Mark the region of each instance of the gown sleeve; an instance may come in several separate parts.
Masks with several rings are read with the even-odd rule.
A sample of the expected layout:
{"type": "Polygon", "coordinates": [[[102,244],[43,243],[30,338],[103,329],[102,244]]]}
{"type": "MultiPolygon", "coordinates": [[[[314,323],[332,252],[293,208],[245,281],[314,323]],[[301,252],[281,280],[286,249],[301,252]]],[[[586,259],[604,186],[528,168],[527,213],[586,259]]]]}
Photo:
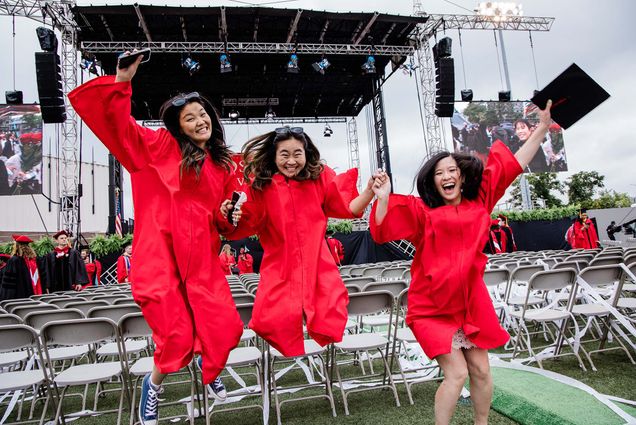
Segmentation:
{"type": "Polygon", "coordinates": [[[515,179],[519,175],[523,172],[522,168],[513,154],[506,145],[500,141],[496,141],[491,147],[486,166],[482,176],[482,181],[479,190],[479,198],[489,212],[493,210],[496,204],[504,194],[506,190],[515,179]]]}
{"type": "MultiPolygon", "coordinates": [[[[237,226],[230,225],[232,229],[230,232],[224,233],[224,237],[230,240],[239,240],[259,233],[266,220],[265,207],[262,201],[262,194],[246,184],[241,187],[241,191],[245,192],[247,196],[247,200],[241,208],[241,218],[237,226]]],[[[218,216],[222,216],[219,211],[218,216]]]]}
{"type": "Polygon", "coordinates": [[[115,82],[115,76],[105,76],[96,78],[78,87],[69,93],[68,98],[74,109],[92,131],[125,168],[130,172],[135,172],[145,167],[150,161],[152,152],[158,154],[159,143],[166,138],[161,136],[161,131],[155,131],[142,126],[138,125],[131,115],[131,102],[132,90],[130,82],[115,82]]]}
{"type": "Polygon", "coordinates": [[[403,195],[391,194],[389,198],[387,213],[384,219],[380,225],[377,224],[375,219],[377,206],[377,200],[374,204],[370,215],[369,224],[369,228],[373,239],[378,243],[386,243],[395,240],[405,239],[415,244],[421,237],[423,233],[423,223],[418,215],[420,200],[411,195],[407,196],[403,195]]]}
{"type": "Polygon", "coordinates": [[[4,269],[2,280],[0,283],[0,301],[2,301],[16,298],[19,277],[18,266],[21,258],[14,255],[8,261],[4,269]]]}
{"type": "Polygon", "coordinates": [[[325,165],[320,177],[322,181],[325,189],[325,194],[323,202],[323,210],[327,217],[340,218],[358,218],[362,217],[362,213],[354,216],[349,207],[352,200],[359,196],[357,188],[358,170],[353,168],[344,173],[338,175],[329,167],[325,165]]]}

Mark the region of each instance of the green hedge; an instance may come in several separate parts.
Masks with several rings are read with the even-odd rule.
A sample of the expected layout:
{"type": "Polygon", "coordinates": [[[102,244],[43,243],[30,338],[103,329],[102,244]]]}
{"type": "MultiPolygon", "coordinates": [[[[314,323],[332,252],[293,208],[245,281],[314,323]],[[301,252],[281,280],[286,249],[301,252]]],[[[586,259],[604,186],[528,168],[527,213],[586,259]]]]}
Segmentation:
{"type": "MultiPolygon", "coordinates": [[[[117,253],[121,252],[125,243],[132,241],[132,234],[128,234],[123,237],[120,237],[115,235],[105,236],[99,235],[89,242],[89,246],[92,253],[97,257],[101,257],[113,253],[117,253]]],[[[31,245],[38,256],[44,255],[52,251],[55,246],[54,240],[50,237],[44,237],[34,242],[31,245]]],[[[2,245],[0,245],[0,252],[10,254],[13,247],[13,241],[2,245]]]]}
{"type": "Polygon", "coordinates": [[[497,218],[497,215],[501,213],[507,216],[510,221],[522,222],[542,220],[557,220],[565,218],[573,218],[577,216],[580,208],[577,204],[573,206],[557,207],[553,208],[537,209],[521,211],[496,211],[492,213],[492,219],[497,218]]]}

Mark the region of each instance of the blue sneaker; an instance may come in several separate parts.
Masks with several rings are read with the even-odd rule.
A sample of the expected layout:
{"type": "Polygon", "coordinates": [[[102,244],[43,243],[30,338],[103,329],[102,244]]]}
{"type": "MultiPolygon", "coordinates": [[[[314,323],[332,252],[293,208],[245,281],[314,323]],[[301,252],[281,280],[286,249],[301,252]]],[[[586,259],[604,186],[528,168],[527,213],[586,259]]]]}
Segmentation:
{"type": "MultiPolygon", "coordinates": [[[[227,397],[226,389],[220,377],[218,377],[211,383],[206,385],[207,391],[208,391],[208,395],[219,401],[225,401],[227,397]]],[[[197,357],[197,364],[202,371],[202,357],[197,357]]]]}
{"type": "Polygon", "coordinates": [[[138,415],[141,425],[157,425],[158,421],[158,396],[161,392],[161,387],[158,389],[153,388],[150,379],[150,374],[147,374],[143,379],[142,384],[138,415]]]}

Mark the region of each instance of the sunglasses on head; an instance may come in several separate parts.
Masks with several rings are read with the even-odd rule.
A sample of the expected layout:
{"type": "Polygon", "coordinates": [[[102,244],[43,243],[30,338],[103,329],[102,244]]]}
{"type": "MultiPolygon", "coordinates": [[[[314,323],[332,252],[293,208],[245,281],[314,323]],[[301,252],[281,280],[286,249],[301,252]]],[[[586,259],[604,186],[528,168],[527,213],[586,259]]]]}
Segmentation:
{"type": "Polygon", "coordinates": [[[186,94],[182,94],[177,96],[171,100],[171,104],[176,107],[179,107],[185,105],[189,100],[202,97],[200,96],[198,92],[191,92],[186,94]]]}
{"type": "Polygon", "coordinates": [[[281,127],[274,130],[276,137],[282,137],[292,135],[300,136],[304,136],[304,129],[301,127],[292,127],[284,126],[286,127],[281,127]]]}

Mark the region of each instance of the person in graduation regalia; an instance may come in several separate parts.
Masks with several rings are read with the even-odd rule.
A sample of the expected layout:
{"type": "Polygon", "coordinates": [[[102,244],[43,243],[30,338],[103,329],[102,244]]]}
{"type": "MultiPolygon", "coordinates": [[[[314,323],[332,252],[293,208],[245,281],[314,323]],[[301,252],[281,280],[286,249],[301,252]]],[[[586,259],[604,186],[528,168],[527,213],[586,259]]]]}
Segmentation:
{"type": "Polygon", "coordinates": [[[234,183],[234,167],[218,115],[211,103],[197,92],[176,95],[165,102],[160,109],[160,116],[166,127],[155,130],[140,126],[131,115],[132,80],[143,57],[139,56],[130,66],[117,69],[117,76],[96,77],[69,93],[69,100],[78,114],[99,139],[130,173],[135,214],[133,242],[135,262],[131,270],[132,293],[152,331],[155,344],[153,372],[143,378],[138,417],[141,425],[155,425],[158,420],[158,396],[165,376],[188,365],[197,351],[202,355],[197,359],[208,393],[215,398],[224,399],[226,392],[219,375],[225,366],[230,351],[239,343],[244,328],[216,254],[220,246],[219,232],[233,228],[219,213],[219,207],[234,183]]]}
{"type": "MultiPolygon", "coordinates": [[[[320,161],[319,151],[301,127],[282,127],[252,139],[242,148],[246,164],[244,173],[249,186],[245,188],[248,200],[241,208],[241,216],[237,231],[227,237],[237,239],[256,233],[265,251],[259,272],[261,276],[250,327],[285,356],[304,355],[303,318],[306,323],[308,334],[320,345],[341,341],[347,319],[348,294],[325,240],[327,217],[350,218],[359,217],[374,195],[370,188],[373,178],[360,196],[356,188],[358,169],[352,169],[339,175],[320,161]]],[[[226,213],[232,202],[228,199],[222,206],[222,213],[226,213]]]]}
{"type": "Polygon", "coordinates": [[[240,247],[239,254],[237,264],[238,269],[240,274],[254,273],[253,268],[253,263],[254,261],[252,255],[248,253],[247,247],[240,247]]]}
{"type": "Polygon", "coordinates": [[[128,242],[123,246],[124,252],[118,257],[116,269],[117,271],[117,283],[130,283],[131,281],[130,274],[131,276],[132,262],[132,253],[133,251],[132,242],[128,242]]]}
{"type": "Polygon", "coordinates": [[[370,215],[370,229],[373,239],[379,243],[405,239],[416,245],[416,254],[411,267],[412,279],[409,289],[407,323],[428,357],[436,359],[444,374],[444,379],[437,391],[435,399],[435,424],[450,424],[465,378],[469,376],[475,424],[486,424],[492,397],[492,384],[487,351],[505,344],[510,337],[500,324],[483,280],[487,257],[481,252],[486,242],[491,222],[490,213],[507,188],[535,156],[551,122],[549,100],[546,109],[539,112],[540,122],[530,137],[514,155],[500,140],[492,145],[486,167],[479,159],[464,154],[444,152],[437,153],[424,164],[416,176],[419,197],[391,194],[389,179],[384,179],[380,187],[372,186],[377,198],[370,215]]]}
{"type": "Polygon", "coordinates": [[[56,245],[53,251],[45,256],[46,267],[47,271],[46,278],[46,287],[50,293],[74,290],[78,291],[89,282],[84,262],[81,257],[80,253],[75,249],[71,248],[69,241],[68,234],[64,229],[53,235],[56,245]]]}
{"type": "Polygon", "coordinates": [[[593,249],[599,247],[598,235],[594,223],[589,217],[586,209],[581,209],[578,218],[574,221],[572,235],[573,239],[572,248],[589,249],[593,249]]]}
{"type": "Polygon", "coordinates": [[[338,266],[341,266],[344,259],[344,248],[342,243],[337,239],[333,237],[333,232],[327,232],[326,238],[329,248],[331,254],[335,261],[338,266]]]}
{"type": "Polygon", "coordinates": [[[28,236],[22,235],[13,235],[14,243],[11,256],[0,272],[0,300],[27,298],[33,295],[39,295],[46,292],[43,283],[46,271],[43,262],[37,258],[36,254],[30,245],[33,241],[28,236]]]}
{"type": "Polygon", "coordinates": [[[89,249],[86,248],[81,250],[80,254],[86,268],[88,279],[88,283],[82,286],[81,290],[82,290],[90,286],[99,286],[101,280],[102,266],[100,261],[93,257],[89,249]]]}
{"type": "Polygon", "coordinates": [[[508,253],[517,251],[517,248],[512,229],[509,224],[508,217],[503,214],[498,214],[499,225],[501,230],[506,236],[505,240],[506,240],[505,246],[502,247],[503,252],[508,252],[508,253]]]}

